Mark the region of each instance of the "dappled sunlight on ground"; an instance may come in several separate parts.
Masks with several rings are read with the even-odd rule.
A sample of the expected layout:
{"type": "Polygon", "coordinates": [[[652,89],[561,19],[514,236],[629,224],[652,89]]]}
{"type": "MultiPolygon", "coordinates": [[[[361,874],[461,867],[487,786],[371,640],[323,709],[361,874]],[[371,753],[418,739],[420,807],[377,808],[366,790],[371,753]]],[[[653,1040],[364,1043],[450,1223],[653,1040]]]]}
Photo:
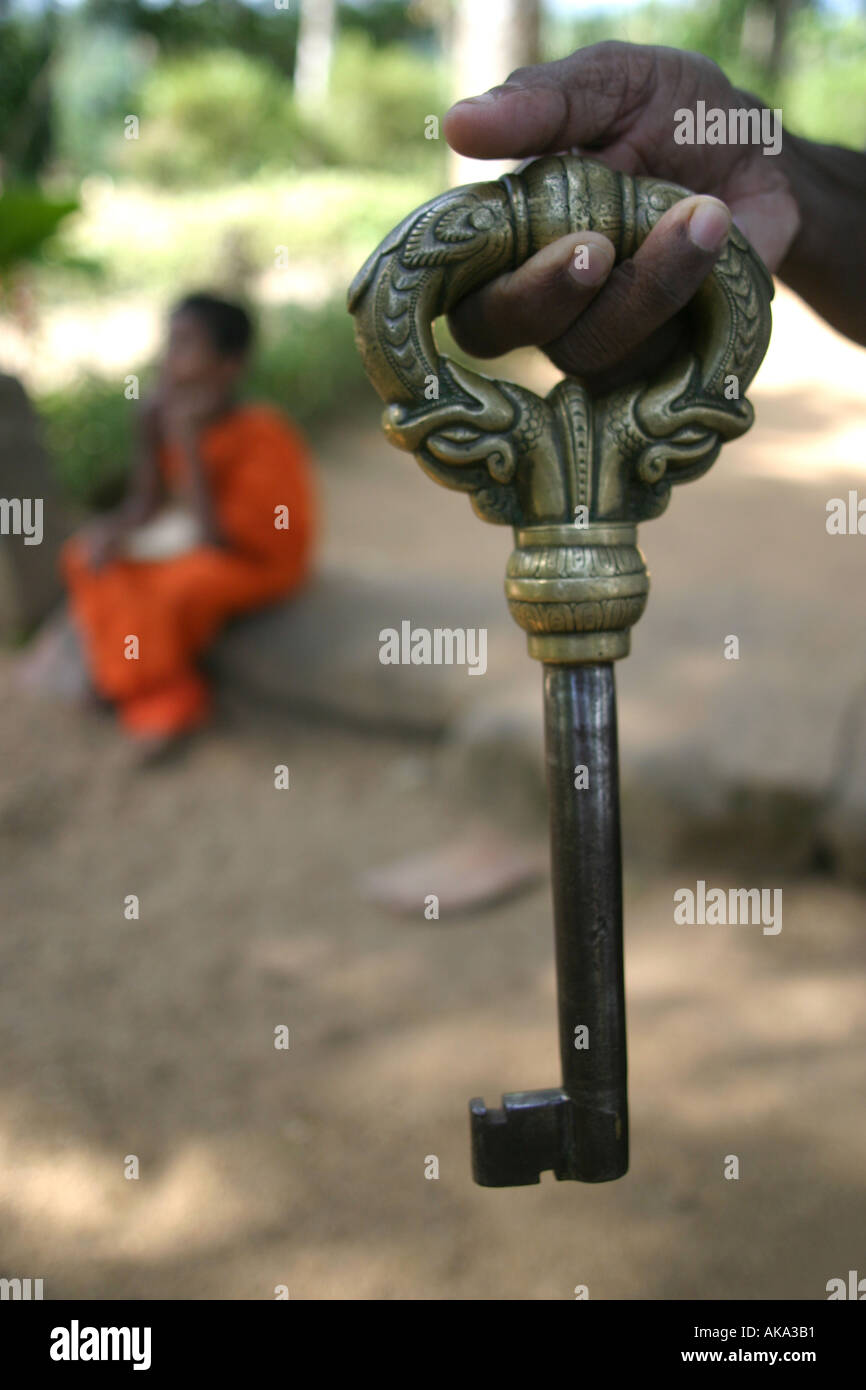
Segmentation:
{"type": "Polygon", "coordinates": [[[132,779],[115,755],[112,725],[42,705],[27,705],[4,684],[3,758],[9,773],[0,823],[8,883],[2,956],[3,1080],[0,1103],[3,1185],[0,1227],[7,1266],[46,1279],[46,1296],[270,1298],[280,1282],[297,1298],[571,1298],[575,1283],[589,1283],[591,1297],[823,1297],[826,1280],[856,1265],[863,1219],[864,962],[861,897],[823,880],[785,881],[782,932],[766,937],[759,926],[689,927],[673,923],[673,890],[700,877],[725,887],[710,853],[675,876],[628,872],[626,902],[633,1158],[630,1175],[614,1185],[543,1184],[518,1191],[483,1191],[470,1182],[466,1104],[474,1094],[496,1105],[501,1091],[555,1084],[558,1077],[548,885],[501,907],[437,922],[387,917],[357,895],[358,874],[369,864],[454,837],[462,812],[428,784],[399,784],[392,767],[406,752],[387,741],[301,727],[218,729],[179,766],[132,779]],[[54,787],[40,817],[31,776],[36,748],[54,787]],[[276,793],[271,768],[288,756],[293,790],[276,793]],[[123,897],[141,893],[141,920],[123,920],[123,897]],[[739,1182],[722,1178],[727,1154],[741,1159],[739,1182]],[[274,1050],[273,1028],[290,1027],[289,1051],[274,1050]],[[139,1157],[139,1180],[123,1178],[128,1154],[139,1157]],[[439,1181],[423,1178],[428,1155],[439,1157],[439,1181]]]}

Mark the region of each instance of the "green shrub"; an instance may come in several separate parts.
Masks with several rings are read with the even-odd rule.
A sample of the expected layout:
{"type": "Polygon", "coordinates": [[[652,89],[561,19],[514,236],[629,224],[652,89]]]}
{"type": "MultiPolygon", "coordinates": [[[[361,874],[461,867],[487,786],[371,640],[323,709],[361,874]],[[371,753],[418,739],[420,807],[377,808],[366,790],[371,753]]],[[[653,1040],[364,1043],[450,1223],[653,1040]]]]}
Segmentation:
{"type": "MultiPolygon", "coordinates": [[[[219,187],[171,191],[129,181],[116,185],[112,195],[94,206],[86,202],[69,235],[69,246],[81,257],[97,258],[104,270],[104,295],[133,290],[168,298],[184,285],[223,284],[230,272],[227,244],[240,241],[254,273],[273,268],[277,246],[288,246],[291,261],[312,261],[330,268],[344,286],[373,247],[413,207],[434,195],[442,185],[429,165],[419,173],[325,169],[259,175],[219,187]]],[[[65,283],[54,291],[46,282],[46,293],[68,299],[73,289],[65,283]]]]}
{"type": "MultiPolygon", "coordinates": [[[[290,82],[269,62],[230,50],[217,49],[158,61],[142,81],[139,102],[141,115],[139,140],[124,140],[118,130],[113,157],[117,172],[168,186],[211,184],[250,176],[263,169],[309,169],[345,165],[396,170],[430,165],[431,142],[424,138],[424,117],[441,114],[447,104],[442,67],[403,44],[376,49],[360,34],[349,34],[338,41],[328,96],[320,110],[305,112],[296,106],[290,82]]],[[[443,140],[432,147],[432,153],[442,156],[443,140]]]]}
{"type": "Polygon", "coordinates": [[[274,402],[304,426],[316,425],[342,412],[353,400],[370,389],[354,340],[352,321],[341,298],[315,310],[294,306],[271,312],[262,325],[262,340],[249,376],[247,395],[274,402]]]}
{"type": "Polygon", "coordinates": [[[313,133],[302,126],[293,109],[289,83],[270,63],[229,50],[213,49],[188,57],[158,61],[142,83],[140,136],[137,141],[121,141],[116,150],[120,171],[168,185],[210,183],[246,176],[269,164],[306,164],[318,162],[324,154],[313,133]]]}
{"type": "Polygon", "coordinates": [[[365,36],[355,33],[343,37],[337,46],[326,109],[322,113],[323,131],[329,141],[332,161],[342,164],[387,169],[394,173],[408,168],[429,167],[432,152],[444,158],[445,142],[441,135],[437,142],[425,138],[425,118],[429,115],[441,116],[450,104],[445,64],[405,45],[391,45],[377,50],[365,36]]]}
{"type": "Polygon", "coordinates": [[[45,257],[50,249],[49,245],[63,220],[79,207],[77,201],[72,199],[59,200],[46,197],[38,188],[27,185],[7,186],[0,194],[0,271],[5,275],[26,262],[37,262],[45,257]]]}
{"type": "Polygon", "coordinates": [[[135,404],[125,399],[122,388],[117,382],[90,375],[65,388],[39,397],[36,403],[44,422],[46,444],[55,474],[63,490],[72,502],[99,510],[114,505],[123,493],[130,462],[135,404]]]}
{"type": "Polygon", "coordinates": [[[861,149],[866,145],[866,27],[862,20],[850,20],[845,24],[832,25],[825,16],[806,12],[794,16],[791,50],[797,59],[782,79],[780,104],[786,127],[809,138],[861,149]]]}
{"type": "Polygon", "coordinates": [[[56,150],[62,168],[77,177],[108,169],[114,161],[115,155],[128,149],[128,142],[123,139],[124,117],[140,111],[138,93],[150,62],[147,46],[140,35],[105,24],[88,22],[80,13],[66,16],[52,62],[52,97],[56,150]]]}

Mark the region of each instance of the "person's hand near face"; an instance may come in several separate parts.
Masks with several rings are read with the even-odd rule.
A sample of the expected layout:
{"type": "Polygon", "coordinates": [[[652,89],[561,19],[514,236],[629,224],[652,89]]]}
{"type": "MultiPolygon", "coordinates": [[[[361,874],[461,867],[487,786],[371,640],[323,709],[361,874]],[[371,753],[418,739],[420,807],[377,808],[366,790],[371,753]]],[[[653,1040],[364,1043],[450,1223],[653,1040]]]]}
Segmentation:
{"type": "Polygon", "coordinates": [[[196,439],[203,428],[229,407],[236,381],[243,367],[243,360],[218,352],[201,323],[194,314],[181,311],[172,315],[168,341],[158,386],[151,399],[144,417],[145,425],[157,430],[164,441],[185,444],[196,439]]]}
{"type": "Polygon", "coordinates": [[[168,341],[158,386],[142,412],[142,427],[145,438],[159,445],[164,443],[179,449],[183,467],[182,484],[208,543],[220,544],[220,533],[200,446],[202,432],[232,408],[234,390],[245,363],[244,357],[219,351],[197,315],[181,310],[172,315],[168,341]]]}
{"type": "Polygon", "coordinates": [[[81,536],[90,569],[96,571],[102,568],[117,555],[128,529],[117,514],[94,518],[83,528],[81,536]]]}
{"type": "Polygon", "coordinates": [[[207,381],[165,385],[157,394],[153,406],[161,439],[169,443],[184,446],[196,443],[202,430],[213,420],[217,418],[224,407],[224,394],[218,385],[207,381]]]}

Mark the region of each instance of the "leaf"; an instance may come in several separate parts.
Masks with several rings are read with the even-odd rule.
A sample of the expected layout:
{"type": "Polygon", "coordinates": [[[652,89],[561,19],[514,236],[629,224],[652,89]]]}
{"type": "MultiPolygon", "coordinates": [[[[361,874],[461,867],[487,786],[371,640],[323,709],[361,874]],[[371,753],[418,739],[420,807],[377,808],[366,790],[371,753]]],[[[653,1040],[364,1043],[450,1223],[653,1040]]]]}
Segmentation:
{"type": "Polygon", "coordinates": [[[0,272],[5,272],[22,262],[39,259],[44,244],[54,235],[62,221],[79,208],[75,199],[51,199],[44,196],[38,189],[21,186],[14,186],[5,190],[0,198],[0,272]]]}

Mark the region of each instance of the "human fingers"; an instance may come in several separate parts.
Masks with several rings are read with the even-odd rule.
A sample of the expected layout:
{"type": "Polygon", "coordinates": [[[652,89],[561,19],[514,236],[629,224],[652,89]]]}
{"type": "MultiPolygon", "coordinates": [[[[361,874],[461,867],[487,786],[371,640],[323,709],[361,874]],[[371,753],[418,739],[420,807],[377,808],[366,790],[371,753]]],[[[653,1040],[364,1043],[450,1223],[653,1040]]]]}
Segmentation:
{"type": "Polygon", "coordinates": [[[560,337],[592,301],[613,268],[616,248],[600,233],[586,231],[566,235],[549,244],[513,271],[502,275],[463,299],[449,315],[449,325],[458,344],[467,352],[479,358],[496,356],[521,346],[541,343],[560,337]]]}
{"type": "MultiPolygon", "coordinates": [[[[650,101],[658,85],[661,48],[608,41],[579,50],[564,59],[515,70],[503,83],[477,96],[466,98],[453,105],[444,117],[443,132],[449,144],[459,153],[476,158],[513,158],[557,152],[576,146],[588,147],[598,141],[615,139],[622,128],[633,122],[638,109],[650,101]]],[[[682,59],[697,57],[683,54],[682,59]]]]}
{"type": "Polygon", "coordinates": [[[717,199],[695,195],[673,205],[657,223],[633,257],[624,260],[612,270],[598,294],[570,327],[556,339],[544,341],[545,350],[560,369],[573,376],[591,377],[627,360],[644,341],[669,322],[692,298],[716,262],[731,229],[731,214],[725,205],[717,199]]]}

